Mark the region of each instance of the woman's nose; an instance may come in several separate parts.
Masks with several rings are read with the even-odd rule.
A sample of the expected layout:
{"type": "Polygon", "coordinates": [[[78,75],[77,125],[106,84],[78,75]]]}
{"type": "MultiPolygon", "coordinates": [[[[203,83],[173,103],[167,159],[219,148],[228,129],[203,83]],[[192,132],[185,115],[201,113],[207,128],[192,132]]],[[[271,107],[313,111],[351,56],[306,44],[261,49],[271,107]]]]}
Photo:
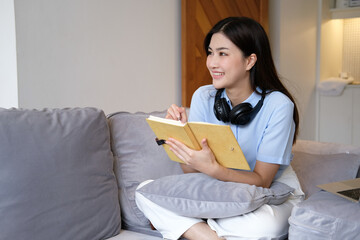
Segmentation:
{"type": "Polygon", "coordinates": [[[216,68],[218,66],[218,62],[216,57],[212,55],[209,55],[207,58],[207,64],[208,68],[216,68]]]}

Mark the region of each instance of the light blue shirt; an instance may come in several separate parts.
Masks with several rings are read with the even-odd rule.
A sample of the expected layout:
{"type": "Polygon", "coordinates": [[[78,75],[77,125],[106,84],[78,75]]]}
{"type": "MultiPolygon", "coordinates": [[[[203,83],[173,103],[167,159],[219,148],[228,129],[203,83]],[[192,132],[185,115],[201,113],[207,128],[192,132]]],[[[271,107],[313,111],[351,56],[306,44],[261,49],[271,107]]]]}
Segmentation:
{"type": "MultiPolygon", "coordinates": [[[[291,151],[295,127],[293,119],[294,104],[287,96],[282,93],[277,91],[267,94],[262,107],[253,120],[248,124],[244,126],[234,125],[230,123],[225,123],[217,119],[214,113],[213,109],[216,91],[213,85],[207,85],[199,88],[193,95],[190,108],[189,119],[190,122],[207,122],[216,124],[229,125],[233,132],[247,160],[252,171],[253,171],[257,160],[263,162],[281,164],[280,169],[276,177],[290,164],[292,157],[291,151]]],[[[262,97],[254,92],[243,102],[248,102],[254,107],[262,97]]],[[[227,101],[231,107],[230,101],[224,90],[222,95],[227,101]]]]}

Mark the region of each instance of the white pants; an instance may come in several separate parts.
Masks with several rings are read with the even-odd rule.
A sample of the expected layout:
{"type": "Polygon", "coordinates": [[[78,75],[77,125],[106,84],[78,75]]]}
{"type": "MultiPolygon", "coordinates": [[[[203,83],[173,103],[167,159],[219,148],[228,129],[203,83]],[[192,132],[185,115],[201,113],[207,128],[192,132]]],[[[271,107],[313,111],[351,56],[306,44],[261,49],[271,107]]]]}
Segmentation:
{"type": "MultiPolygon", "coordinates": [[[[233,217],[217,219],[207,219],[208,225],[216,232],[219,237],[223,237],[227,240],[256,239],[260,240],[275,239],[281,239],[286,238],[289,226],[288,222],[293,206],[302,201],[304,197],[304,193],[302,191],[297,177],[290,165],[278,180],[274,180],[287,184],[295,189],[294,193],[287,201],[280,205],[271,205],[265,204],[254,211],[243,215],[233,217]]],[[[181,216],[174,213],[152,202],[139,193],[135,193],[135,199],[138,207],[150,221],[155,228],[162,234],[163,238],[170,239],[177,239],[194,224],[204,221],[202,219],[192,218],[181,216]]],[[[149,180],[139,184],[139,189],[153,180],[149,180]]]]}

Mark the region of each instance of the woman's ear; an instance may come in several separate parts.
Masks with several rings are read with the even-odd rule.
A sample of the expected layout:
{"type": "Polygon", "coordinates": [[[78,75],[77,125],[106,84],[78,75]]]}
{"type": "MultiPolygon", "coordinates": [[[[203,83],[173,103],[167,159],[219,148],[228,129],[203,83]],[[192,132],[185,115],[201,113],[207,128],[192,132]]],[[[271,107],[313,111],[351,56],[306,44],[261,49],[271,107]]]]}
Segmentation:
{"type": "Polygon", "coordinates": [[[247,59],[247,63],[246,70],[250,71],[251,69],[255,64],[257,60],[257,58],[256,53],[255,55],[254,53],[250,55],[247,59]]]}

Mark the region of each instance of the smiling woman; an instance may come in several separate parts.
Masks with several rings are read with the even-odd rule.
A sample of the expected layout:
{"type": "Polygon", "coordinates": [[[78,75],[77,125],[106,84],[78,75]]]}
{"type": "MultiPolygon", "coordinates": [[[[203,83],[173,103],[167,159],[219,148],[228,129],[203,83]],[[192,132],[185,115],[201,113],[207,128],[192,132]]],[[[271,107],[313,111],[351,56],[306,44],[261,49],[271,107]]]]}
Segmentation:
{"type": "MultiPolygon", "coordinates": [[[[272,59],[269,42],[266,33],[259,23],[252,19],[244,17],[230,17],[220,21],[209,31],[204,41],[204,48],[207,54],[207,67],[212,78],[212,84],[200,87],[194,94],[192,98],[189,117],[184,109],[173,104],[168,110],[166,118],[192,122],[205,122],[230,126],[242,150],[251,169],[250,171],[239,171],[221,166],[204,138],[201,142],[201,150],[193,150],[178,140],[171,138],[166,141],[170,148],[184,163],[180,164],[184,173],[200,172],[223,182],[248,184],[268,189],[275,182],[283,182],[295,189],[294,195],[282,204],[276,205],[265,204],[253,211],[242,215],[224,218],[210,217],[205,221],[201,218],[186,217],[156,204],[139,193],[136,194],[136,201],[139,207],[155,228],[161,232],[164,238],[177,239],[182,236],[188,239],[267,239],[275,238],[282,239],[287,236],[288,220],[293,206],[302,200],[303,193],[296,175],[290,166],[292,145],[295,141],[298,127],[298,114],[296,106],[291,95],[280,81],[272,59]]],[[[148,182],[140,184],[139,191],[148,182]]]]}

